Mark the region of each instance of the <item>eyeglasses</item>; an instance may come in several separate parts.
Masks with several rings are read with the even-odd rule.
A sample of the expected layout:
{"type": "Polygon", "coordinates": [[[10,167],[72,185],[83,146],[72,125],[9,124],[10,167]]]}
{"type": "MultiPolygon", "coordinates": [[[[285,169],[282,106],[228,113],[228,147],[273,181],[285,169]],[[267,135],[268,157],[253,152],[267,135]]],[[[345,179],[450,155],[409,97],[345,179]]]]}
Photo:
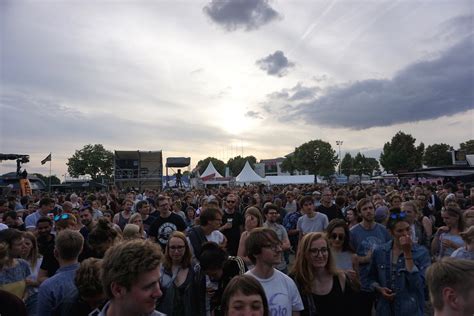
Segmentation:
{"type": "Polygon", "coordinates": [[[272,250],[276,252],[282,250],[282,245],[280,244],[267,244],[269,245],[264,245],[263,248],[267,248],[272,250]]]}
{"type": "Polygon", "coordinates": [[[328,248],[324,247],[322,248],[310,248],[309,251],[312,255],[319,256],[319,255],[324,256],[328,253],[328,248]]]}
{"type": "Polygon", "coordinates": [[[225,202],[230,203],[236,203],[236,201],[234,200],[228,200],[225,202]]]}
{"type": "Polygon", "coordinates": [[[330,235],[330,237],[331,239],[344,241],[345,239],[345,234],[340,234],[334,233],[330,235]]]}
{"type": "Polygon", "coordinates": [[[184,246],[169,246],[169,250],[172,251],[181,251],[186,247],[184,246]]]}
{"type": "Polygon", "coordinates": [[[278,212],[269,212],[266,214],[271,215],[278,215],[278,212]]]}
{"type": "Polygon", "coordinates": [[[56,222],[60,220],[65,220],[71,218],[71,215],[67,213],[60,215],[58,215],[54,216],[54,221],[56,222]]]}
{"type": "Polygon", "coordinates": [[[404,211],[403,211],[399,213],[394,213],[390,214],[390,219],[392,220],[405,219],[407,215],[408,214],[404,211]]]}

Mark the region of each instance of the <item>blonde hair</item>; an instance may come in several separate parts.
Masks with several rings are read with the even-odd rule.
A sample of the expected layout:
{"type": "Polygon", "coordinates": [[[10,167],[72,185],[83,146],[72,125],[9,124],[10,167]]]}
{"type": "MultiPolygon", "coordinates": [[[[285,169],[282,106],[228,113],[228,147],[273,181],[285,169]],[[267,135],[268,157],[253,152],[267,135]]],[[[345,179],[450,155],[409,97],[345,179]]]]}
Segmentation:
{"type": "Polygon", "coordinates": [[[460,235],[465,242],[466,243],[470,243],[474,238],[474,226],[470,226],[468,229],[463,232],[460,233],[460,235]]]}
{"type": "Polygon", "coordinates": [[[336,270],[335,263],[327,236],[325,233],[317,232],[313,232],[304,235],[298,246],[297,254],[291,273],[295,280],[301,287],[303,293],[307,294],[311,293],[311,285],[315,278],[315,272],[309,261],[311,244],[315,241],[321,239],[325,240],[328,253],[328,259],[325,268],[330,275],[339,275],[340,271],[336,270]]]}
{"type": "MultiPolygon", "coordinates": [[[[135,213],[130,216],[128,223],[133,224],[133,221],[135,221],[137,217],[138,218],[142,219],[141,214],[139,213],[135,213]]],[[[141,234],[144,235],[143,220],[142,221],[142,225],[140,225],[134,224],[138,226],[141,234]]]]}
{"type": "Polygon", "coordinates": [[[37,240],[35,235],[31,232],[23,232],[23,237],[28,240],[32,243],[32,247],[30,251],[26,256],[24,259],[28,261],[33,270],[36,265],[40,256],[38,249],[37,240]]]}
{"type": "Polygon", "coordinates": [[[262,227],[263,223],[263,217],[261,211],[256,207],[249,207],[245,210],[244,215],[244,219],[248,216],[250,215],[256,217],[258,222],[257,227],[262,227]]]}
{"type": "Polygon", "coordinates": [[[138,225],[134,224],[126,224],[123,231],[123,237],[125,240],[129,240],[141,237],[140,228],[138,225]]]}

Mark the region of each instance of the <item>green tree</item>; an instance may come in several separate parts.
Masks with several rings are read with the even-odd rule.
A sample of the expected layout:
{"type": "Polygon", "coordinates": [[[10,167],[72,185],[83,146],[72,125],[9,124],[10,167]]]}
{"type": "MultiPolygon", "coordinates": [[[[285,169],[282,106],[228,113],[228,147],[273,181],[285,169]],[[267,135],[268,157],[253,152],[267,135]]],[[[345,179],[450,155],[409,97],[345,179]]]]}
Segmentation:
{"type": "Polygon", "coordinates": [[[73,156],[69,158],[67,163],[68,167],[68,172],[71,176],[76,177],[83,175],[89,175],[93,180],[106,179],[112,178],[113,170],[113,160],[114,154],[110,151],[106,150],[101,144],[95,144],[93,145],[89,144],[84,146],[81,150],[76,150],[73,156]]]}
{"type": "Polygon", "coordinates": [[[452,155],[449,151],[453,150],[452,146],[447,144],[441,143],[439,144],[435,144],[427,146],[423,158],[423,164],[430,167],[452,165],[452,155]]]}
{"type": "Polygon", "coordinates": [[[367,168],[366,157],[362,154],[360,152],[354,157],[353,162],[353,170],[355,174],[359,175],[360,179],[361,178],[363,174],[367,174],[367,168]]]}
{"type": "Polygon", "coordinates": [[[216,169],[221,175],[225,176],[225,172],[226,164],[222,161],[216,158],[212,157],[208,157],[203,160],[201,160],[197,163],[198,171],[199,169],[199,174],[202,174],[204,172],[208,165],[211,160],[213,164],[216,169]]]}
{"type": "Polygon", "coordinates": [[[422,142],[415,148],[415,141],[417,140],[410,135],[400,131],[392,138],[391,142],[385,143],[383,150],[380,156],[380,163],[386,171],[393,173],[397,173],[401,171],[412,171],[422,166],[422,161],[424,150],[424,145],[422,142]]]}
{"type": "Polygon", "coordinates": [[[253,156],[242,157],[239,155],[237,156],[229,159],[227,163],[227,167],[229,167],[232,176],[237,176],[242,170],[245,165],[245,164],[247,160],[253,169],[256,162],[256,158],[253,156]]]}
{"type": "Polygon", "coordinates": [[[374,172],[380,172],[380,166],[378,161],[377,160],[377,159],[371,157],[367,157],[366,160],[366,169],[369,175],[373,175],[374,172]]]}
{"type": "Polygon", "coordinates": [[[341,173],[347,176],[348,178],[353,172],[353,159],[350,153],[346,153],[344,157],[341,162],[341,173]]]}
{"type": "Polygon", "coordinates": [[[319,139],[317,140],[313,140],[303,144],[295,149],[293,160],[296,170],[303,171],[308,170],[311,174],[324,176],[328,176],[335,173],[335,167],[338,162],[338,158],[335,151],[330,144],[319,139]]]}
{"type": "Polygon", "coordinates": [[[287,155],[281,164],[281,170],[284,172],[288,172],[292,175],[293,175],[296,168],[294,164],[294,158],[293,160],[294,155],[293,152],[292,154],[287,155]]]}
{"type": "Polygon", "coordinates": [[[460,144],[460,150],[462,150],[466,151],[466,154],[474,154],[474,140],[469,140],[465,142],[460,144]]]}

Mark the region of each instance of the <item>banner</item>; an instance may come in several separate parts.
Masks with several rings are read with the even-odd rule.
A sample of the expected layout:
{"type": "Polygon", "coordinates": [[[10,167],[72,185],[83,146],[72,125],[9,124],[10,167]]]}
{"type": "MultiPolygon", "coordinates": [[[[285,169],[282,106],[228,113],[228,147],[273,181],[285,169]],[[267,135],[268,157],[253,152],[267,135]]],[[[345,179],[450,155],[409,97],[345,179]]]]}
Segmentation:
{"type": "Polygon", "coordinates": [[[28,179],[20,179],[20,186],[21,196],[31,196],[32,194],[32,190],[30,182],[28,179]]]}

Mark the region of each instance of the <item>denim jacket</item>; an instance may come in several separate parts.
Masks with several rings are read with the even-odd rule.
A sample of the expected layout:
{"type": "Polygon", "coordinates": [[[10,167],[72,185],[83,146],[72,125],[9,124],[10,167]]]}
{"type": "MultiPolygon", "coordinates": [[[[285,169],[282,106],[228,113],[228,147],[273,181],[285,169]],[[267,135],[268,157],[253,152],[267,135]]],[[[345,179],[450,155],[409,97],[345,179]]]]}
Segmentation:
{"type": "Polygon", "coordinates": [[[431,263],[429,254],[425,247],[413,244],[412,249],[412,254],[414,262],[414,266],[411,272],[406,271],[404,254],[402,253],[397,261],[396,267],[394,271],[394,277],[392,283],[392,260],[391,255],[392,251],[393,241],[390,241],[376,248],[373,253],[369,271],[369,279],[371,286],[374,290],[376,286],[386,287],[391,289],[395,294],[394,302],[390,302],[380,296],[376,306],[376,315],[402,316],[406,315],[415,316],[423,316],[424,295],[425,281],[424,277],[426,270],[431,263]]]}

